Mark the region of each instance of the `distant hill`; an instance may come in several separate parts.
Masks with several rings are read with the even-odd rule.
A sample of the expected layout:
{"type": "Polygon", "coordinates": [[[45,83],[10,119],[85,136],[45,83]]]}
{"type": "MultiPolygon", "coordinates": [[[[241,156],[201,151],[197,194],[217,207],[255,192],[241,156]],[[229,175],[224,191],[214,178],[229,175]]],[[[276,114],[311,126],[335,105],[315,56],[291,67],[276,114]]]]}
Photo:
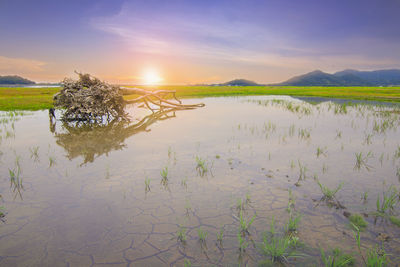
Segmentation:
{"type": "Polygon", "coordinates": [[[255,82],[249,80],[243,79],[237,79],[224,83],[218,85],[225,86],[258,86],[261,84],[258,84],[255,82]]]}
{"type": "Polygon", "coordinates": [[[0,84],[6,85],[8,84],[12,85],[10,84],[35,84],[35,82],[21,77],[19,76],[13,75],[15,76],[0,76],[0,84]]]}
{"type": "Polygon", "coordinates": [[[396,69],[389,69],[387,70],[365,71],[350,70],[346,70],[338,72],[337,71],[334,75],[338,77],[343,77],[347,75],[352,75],[356,76],[365,81],[373,85],[383,86],[392,85],[400,85],[400,70],[396,69]]]}
{"type": "Polygon", "coordinates": [[[302,75],[294,77],[282,83],[276,84],[274,85],[301,86],[381,86],[400,85],[400,70],[392,69],[394,70],[361,71],[353,70],[346,70],[338,72],[331,74],[323,72],[318,70],[302,75]]]}

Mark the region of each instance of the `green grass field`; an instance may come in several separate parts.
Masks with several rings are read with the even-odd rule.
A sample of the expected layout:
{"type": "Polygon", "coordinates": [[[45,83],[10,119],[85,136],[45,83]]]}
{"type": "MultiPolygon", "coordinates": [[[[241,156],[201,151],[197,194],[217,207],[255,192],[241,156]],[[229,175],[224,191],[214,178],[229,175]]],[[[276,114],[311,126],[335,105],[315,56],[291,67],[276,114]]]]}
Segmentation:
{"type": "MultiPolygon", "coordinates": [[[[262,95],[281,95],[298,96],[321,97],[349,99],[357,99],[381,101],[396,102],[400,102],[400,87],[298,87],[276,86],[182,86],[158,86],[157,89],[174,90],[177,92],[177,96],[183,98],[227,96],[262,95]]],[[[52,107],[52,97],[60,88],[0,88],[0,110],[35,110],[46,109],[52,107]]],[[[133,95],[125,95],[125,99],[131,99],[137,97],[133,95]]],[[[142,88],[150,89],[149,87],[139,86],[142,88]]]]}

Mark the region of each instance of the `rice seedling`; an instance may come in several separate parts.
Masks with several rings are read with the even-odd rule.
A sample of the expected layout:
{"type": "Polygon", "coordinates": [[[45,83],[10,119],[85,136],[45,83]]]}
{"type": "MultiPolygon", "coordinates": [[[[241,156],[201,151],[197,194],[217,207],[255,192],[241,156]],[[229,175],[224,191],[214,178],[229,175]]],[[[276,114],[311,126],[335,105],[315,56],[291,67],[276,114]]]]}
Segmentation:
{"type": "Polygon", "coordinates": [[[30,154],[31,152],[30,157],[32,160],[33,158],[36,163],[39,159],[38,150],[39,152],[39,146],[34,146],[30,148],[29,147],[30,154]]]}
{"type": "Polygon", "coordinates": [[[181,186],[185,188],[186,190],[187,188],[187,177],[181,180],[181,186]]]}
{"type": "Polygon", "coordinates": [[[245,197],[246,199],[245,203],[246,201],[246,204],[250,204],[251,202],[251,198],[250,193],[247,192],[245,197]]]}
{"type": "Polygon", "coordinates": [[[9,169],[10,181],[10,187],[15,195],[14,197],[15,199],[18,194],[21,199],[22,199],[22,195],[21,190],[25,189],[24,188],[22,183],[22,179],[20,176],[20,169],[18,166],[20,165],[17,165],[16,167],[16,171],[14,168],[13,170],[9,169]]]}
{"type": "Polygon", "coordinates": [[[394,154],[394,158],[397,159],[399,159],[400,157],[400,145],[398,145],[396,150],[394,154]]]}
{"type": "Polygon", "coordinates": [[[361,231],[362,231],[366,228],[368,224],[363,217],[359,214],[353,214],[349,216],[350,226],[355,226],[361,231]]]}
{"type": "Polygon", "coordinates": [[[185,202],[185,206],[184,206],[186,213],[186,215],[189,215],[190,211],[192,211],[192,209],[191,204],[189,200],[186,200],[185,202]]]}
{"type": "Polygon", "coordinates": [[[339,248],[337,248],[333,249],[332,254],[333,255],[326,255],[324,250],[322,248],[320,249],[321,253],[321,258],[324,266],[329,267],[337,267],[348,266],[352,266],[355,264],[355,260],[353,256],[348,254],[343,253],[339,248]]]}
{"type": "Polygon", "coordinates": [[[196,162],[197,164],[196,169],[198,173],[200,176],[204,176],[208,171],[208,169],[205,159],[199,158],[201,157],[196,156],[196,162]]]}
{"type": "Polygon", "coordinates": [[[166,180],[168,179],[168,166],[165,166],[160,172],[161,177],[166,180]]]}
{"type": "Polygon", "coordinates": [[[299,180],[305,180],[306,178],[307,167],[306,166],[301,164],[300,160],[298,160],[299,170],[299,180]]]}
{"type": "Polygon", "coordinates": [[[170,159],[172,155],[173,151],[172,152],[172,148],[170,145],[168,148],[168,158],[170,159]]]}
{"type": "Polygon", "coordinates": [[[291,160],[290,164],[290,168],[293,170],[296,166],[295,165],[294,160],[291,160]]]}
{"type": "Polygon", "coordinates": [[[21,171],[21,167],[20,163],[21,157],[18,155],[17,154],[15,159],[14,163],[15,161],[16,171],[18,172],[18,176],[19,175],[21,171]]]}
{"type": "Polygon", "coordinates": [[[272,262],[285,263],[287,262],[289,257],[293,256],[290,250],[291,238],[287,235],[282,236],[284,237],[280,237],[275,234],[274,223],[273,218],[271,224],[271,229],[269,235],[268,233],[264,234],[263,241],[261,245],[262,252],[266,255],[269,256],[272,262]]]}
{"type": "Polygon", "coordinates": [[[146,177],[145,180],[145,192],[147,192],[151,191],[150,186],[150,182],[151,180],[150,179],[146,177]]]}
{"type": "Polygon", "coordinates": [[[244,201],[240,198],[237,199],[237,204],[236,206],[237,210],[241,211],[245,209],[245,202],[242,202],[244,201]]]}
{"type": "Polygon", "coordinates": [[[399,227],[400,227],[400,218],[399,218],[395,216],[390,216],[389,219],[391,222],[393,224],[399,227]]]}
{"type": "Polygon", "coordinates": [[[356,241],[358,251],[362,259],[365,266],[370,267],[382,266],[386,266],[388,261],[386,252],[385,251],[382,242],[382,247],[380,248],[376,247],[372,248],[370,248],[367,252],[366,258],[364,255],[362,251],[361,250],[361,237],[359,228],[353,224],[353,228],[357,231],[355,232],[354,233],[354,237],[356,241]]]}
{"type": "Polygon", "coordinates": [[[187,238],[186,234],[187,230],[186,228],[180,225],[178,230],[177,233],[177,240],[183,243],[185,243],[187,239],[187,238]]]}
{"type": "Polygon", "coordinates": [[[388,261],[386,252],[384,250],[383,243],[381,248],[378,247],[370,248],[366,256],[366,266],[369,267],[376,267],[387,266],[388,261]]]}
{"type": "Polygon", "coordinates": [[[291,213],[292,209],[294,209],[295,203],[295,197],[294,197],[291,189],[289,187],[288,191],[289,195],[289,198],[287,210],[288,213],[291,213]]]}
{"type": "Polygon", "coordinates": [[[243,211],[241,210],[240,209],[239,222],[239,232],[243,234],[243,235],[248,234],[250,234],[249,229],[252,224],[254,221],[256,217],[256,215],[255,215],[247,222],[243,215],[243,211]]]}
{"type": "Polygon", "coordinates": [[[400,166],[398,166],[396,170],[396,175],[400,180],[400,166]]]}
{"type": "Polygon", "coordinates": [[[368,145],[372,144],[372,139],[373,135],[371,134],[366,134],[364,142],[364,144],[368,145]]]}
{"type": "Polygon", "coordinates": [[[185,259],[184,262],[184,267],[191,267],[191,261],[189,259],[185,259]]]}
{"type": "Polygon", "coordinates": [[[110,178],[110,174],[109,165],[108,166],[107,164],[106,169],[105,179],[109,179],[110,178]]]}
{"type": "Polygon", "coordinates": [[[324,196],[323,195],[323,199],[329,200],[333,200],[331,199],[335,198],[336,193],[342,188],[343,184],[343,182],[342,182],[334,189],[333,190],[323,185],[317,180],[317,182],[324,196]]]}
{"type": "Polygon", "coordinates": [[[383,164],[384,156],[384,152],[383,154],[382,152],[379,158],[379,160],[381,167],[383,164]]]}
{"type": "Polygon", "coordinates": [[[295,130],[295,126],[293,123],[291,126],[290,124],[289,131],[289,136],[292,137],[294,136],[295,130]]]}
{"type": "Polygon", "coordinates": [[[50,168],[54,165],[56,164],[56,161],[55,157],[51,156],[49,156],[49,168],[50,168]]]}
{"type": "Polygon", "coordinates": [[[363,167],[364,167],[368,170],[370,170],[372,167],[367,163],[368,159],[372,157],[372,152],[369,152],[365,155],[364,156],[362,152],[358,152],[360,153],[355,153],[356,157],[356,161],[354,169],[360,170],[362,166],[363,167]]]}
{"type": "Polygon", "coordinates": [[[336,130],[336,135],[335,139],[338,139],[342,138],[342,131],[338,130],[336,130]]]}
{"type": "Polygon", "coordinates": [[[205,231],[200,227],[197,231],[199,240],[201,243],[205,243],[206,242],[206,238],[208,234],[206,231],[205,231]]]}
{"type": "Polygon", "coordinates": [[[300,128],[299,130],[298,128],[298,134],[299,138],[304,140],[309,139],[310,139],[311,135],[311,130],[309,129],[304,128],[300,128]]]}
{"type": "Polygon", "coordinates": [[[4,212],[5,208],[4,206],[0,206],[0,220],[2,220],[5,216],[5,210],[4,212]]]}
{"type": "Polygon", "coordinates": [[[217,243],[218,241],[221,245],[223,240],[224,229],[225,228],[221,227],[219,233],[217,233],[217,243]]]}
{"type": "Polygon", "coordinates": [[[323,173],[326,173],[328,170],[328,165],[327,167],[326,163],[323,163],[322,170],[323,173]]]}
{"type": "Polygon", "coordinates": [[[377,201],[376,203],[377,211],[377,215],[383,217],[387,214],[392,214],[393,211],[396,204],[398,203],[399,199],[397,190],[392,186],[391,186],[388,191],[383,193],[382,196],[382,201],[380,196],[378,195],[377,201]]]}
{"type": "Polygon", "coordinates": [[[301,216],[300,214],[292,215],[294,214],[290,213],[289,220],[285,227],[285,230],[288,234],[297,232],[299,221],[300,223],[301,216]]]}
{"type": "Polygon", "coordinates": [[[239,250],[241,253],[245,251],[248,246],[248,242],[247,244],[245,237],[244,238],[240,232],[239,231],[237,235],[239,246],[239,250]]]}
{"type": "Polygon", "coordinates": [[[361,200],[363,200],[364,204],[367,200],[368,196],[368,192],[366,190],[361,196],[361,200]]]}
{"type": "Polygon", "coordinates": [[[347,107],[346,103],[342,104],[336,104],[334,107],[334,112],[335,116],[337,114],[347,114],[347,107]]]}
{"type": "Polygon", "coordinates": [[[327,149],[325,146],[324,148],[318,147],[317,149],[317,153],[316,151],[317,158],[322,155],[326,157],[327,155],[327,149]]]}

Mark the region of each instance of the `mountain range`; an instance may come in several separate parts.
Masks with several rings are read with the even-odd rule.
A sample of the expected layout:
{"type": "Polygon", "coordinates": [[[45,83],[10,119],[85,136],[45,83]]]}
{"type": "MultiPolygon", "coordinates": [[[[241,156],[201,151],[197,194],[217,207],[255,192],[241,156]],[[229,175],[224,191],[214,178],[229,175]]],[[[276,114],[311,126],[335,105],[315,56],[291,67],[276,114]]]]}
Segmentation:
{"type": "Polygon", "coordinates": [[[326,73],[319,70],[314,71],[306,74],[294,77],[284,82],[273,85],[292,86],[387,86],[400,85],[400,70],[396,69],[381,70],[369,71],[361,71],[348,69],[346,70],[340,71],[333,74],[326,73]]]}
{"type": "Polygon", "coordinates": [[[16,75],[10,76],[11,75],[7,76],[0,76],[0,84],[7,85],[11,85],[18,84],[23,85],[30,84],[34,84],[36,83],[32,81],[21,77],[16,75]]]}

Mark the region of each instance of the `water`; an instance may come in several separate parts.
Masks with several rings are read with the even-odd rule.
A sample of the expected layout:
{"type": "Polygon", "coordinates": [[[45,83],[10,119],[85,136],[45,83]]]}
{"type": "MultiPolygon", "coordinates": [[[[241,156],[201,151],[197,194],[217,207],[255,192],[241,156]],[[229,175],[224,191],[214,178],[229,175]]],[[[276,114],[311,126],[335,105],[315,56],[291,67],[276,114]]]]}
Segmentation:
{"type": "MultiPolygon", "coordinates": [[[[55,125],[49,122],[47,111],[30,112],[10,118],[10,113],[2,113],[0,191],[4,216],[0,225],[0,266],[85,266],[99,264],[146,266],[183,266],[185,260],[195,266],[234,266],[239,264],[253,266],[268,258],[261,250],[263,236],[270,228],[272,217],[279,236],[283,236],[288,218],[289,188],[296,201],[291,213],[301,215],[296,235],[302,244],[295,249],[302,258],[288,258],[290,265],[320,264],[320,246],[330,254],[330,249],[337,247],[354,254],[358,264],[363,260],[356,252],[356,244],[345,212],[364,214],[369,226],[360,234],[363,253],[383,241],[386,253],[391,254],[392,265],[398,264],[400,228],[391,223],[388,217],[376,217],[376,199],[389,190],[399,189],[400,148],[399,117],[399,108],[391,106],[382,107],[370,105],[343,106],[327,102],[313,105],[291,97],[230,97],[185,100],[186,103],[204,102],[207,107],[167,114],[156,119],[152,117],[141,127],[119,123],[94,127],[70,127],[57,120],[55,125]],[[247,222],[256,217],[244,237],[249,246],[240,253],[238,238],[240,211],[247,222]],[[334,200],[326,202],[316,181],[332,189],[343,183],[334,200]],[[196,158],[203,161],[207,170],[203,176],[197,167],[196,158]],[[207,232],[206,242],[199,241],[198,229],[207,232]],[[180,230],[185,232],[186,242],[179,241],[177,237],[180,230]],[[361,153],[363,162],[357,167],[355,153],[361,153]],[[217,235],[223,228],[222,244],[217,241],[217,235]],[[163,180],[160,172],[167,167],[167,178],[163,180]],[[146,179],[151,180],[148,189],[145,184],[146,179]],[[367,200],[361,199],[367,191],[367,200]]],[[[145,111],[130,107],[132,117],[139,120],[146,115],[145,111]]],[[[390,214],[400,215],[398,203],[390,214]]]]}

